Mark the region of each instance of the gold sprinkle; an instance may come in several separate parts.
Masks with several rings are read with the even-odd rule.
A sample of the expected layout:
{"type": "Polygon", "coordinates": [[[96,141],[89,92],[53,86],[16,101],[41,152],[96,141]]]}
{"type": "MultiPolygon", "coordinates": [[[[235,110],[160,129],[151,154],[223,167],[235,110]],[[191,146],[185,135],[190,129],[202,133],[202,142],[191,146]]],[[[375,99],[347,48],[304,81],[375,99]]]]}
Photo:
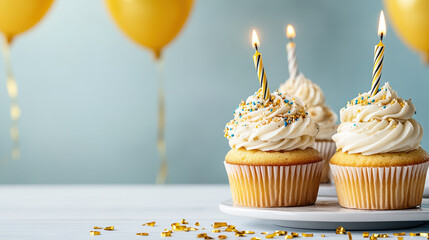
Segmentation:
{"type": "Polygon", "coordinates": [[[409,233],[410,236],[419,236],[419,233],[409,233]]]}
{"type": "Polygon", "coordinates": [[[292,232],[291,235],[294,237],[299,237],[299,233],[292,232]]]}
{"type": "Polygon", "coordinates": [[[221,232],[221,230],[219,229],[213,229],[212,232],[217,233],[221,232]]]}
{"type": "Polygon", "coordinates": [[[200,226],[200,224],[201,223],[197,222],[196,221],[195,226],[200,226]]]}
{"type": "Polygon", "coordinates": [[[369,233],[368,232],[364,232],[362,233],[363,237],[364,238],[369,238],[369,233]]]}
{"type": "Polygon", "coordinates": [[[201,233],[197,235],[197,238],[203,238],[207,236],[207,233],[201,233]]]}
{"type": "Polygon", "coordinates": [[[275,234],[269,234],[265,235],[265,237],[270,239],[276,237],[274,236],[278,236],[275,234]]]}
{"type": "Polygon", "coordinates": [[[262,232],[261,234],[265,235],[269,233],[267,232],[262,232]]]}
{"type": "Polygon", "coordinates": [[[171,232],[169,231],[165,232],[161,232],[161,237],[171,237],[171,232]]]}
{"type": "Polygon", "coordinates": [[[399,240],[403,240],[405,238],[401,237],[396,238],[399,240]]]}
{"type": "MultiPolygon", "coordinates": [[[[212,228],[214,228],[229,227],[227,223],[225,222],[214,222],[212,226],[214,227],[212,228]]],[[[231,224],[230,226],[232,226],[231,224]]],[[[235,229],[235,226],[234,227],[235,229]]]]}
{"type": "Polygon", "coordinates": [[[326,237],[326,235],[325,234],[321,234],[321,237],[326,237]]]}
{"type": "Polygon", "coordinates": [[[100,235],[100,231],[90,231],[90,235],[100,235]]]}
{"type": "Polygon", "coordinates": [[[96,226],[94,226],[93,229],[102,229],[102,227],[96,226]]]}
{"type": "Polygon", "coordinates": [[[245,237],[245,234],[241,232],[237,232],[236,231],[235,236],[240,237],[245,237]]]}
{"type": "Polygon", "coordinates": [[[255,237],[251,238],[251,240],[260,240],[262,239],[258,237],[255,237]]]}
{"type": "Polygon", "coordinates": [[[276,234],[278,236],[282,236],[287,234],[287,232],[286,231],[282,231],[278,230],[276,231],[272,234],[276,234]]]}
{"type": "Polygon", "coordinates": [[[187,231],[188,229],[186,226],[182,225],[172,225],[172,230],[177,231],[187,231]]]}
{"type": "Polygon", "coordinates": [[[428,237],[429,235],[429,233],[420,233],[419,235],[424,237],[428,237]]]}
{"type": "Polygon", "coordinates": [[[205,236],[204,239],[214,239],[214,238],[209,236],[205,236]]]}
{"type": "Polygon", "coordinates": [[[171,225],[172,227],[175,226],[180,226],[180,223],[172,223],[171,225]]]}
{"type": "Polygon", "coordinates": [[[193,227],[189,227],[188,230],[191,231],[197,231],[198,229],[193,227]]]}
{"type": "Polygon", "coordinates": [[[150,234],[143,232],[139,233],[136,233],[136,235],[143,236],[147,236],[150,234]]]}
{"type": "Polygon", "coordinates": [[[256,232],[252,231],[244,231],[245,234],[254,234],[256,232]]]}
{"type": "Polygon", "coordinates": [[[377,237],[372,236],[371,235],[369,239],[372,240],[377,240],[377,237]]]}
{"type": "Polygon", "coordinates": [[[352,240],[352,236],[351,232],[347,232],[347,233],[349,240],[352,240]]]}
{"type": "Polygon", "coordinates": [[[402,233],[393,233],[393,236],[404,236],[407,234],[404,232],[400,232],[402,233]]]}
{"type": "Polygon", "coordinates": [[[313,234],[302,233],[302,236],[305,237],[313,237],[313,234]]]}
{"type": "Polygon", "coordinates": [[[286,234],[285,239],[292,239],[294,237],[291,235],[287,235],[286,234]]]}
{"type": "Polygon", "coordinates": [[[180,223],[183,224],[188,224],[188,222],[184,219],[182,219],[180,223]]]}
{"type": "Polygon", "coordinates": [[[221,239],[226,239],[228,237],[225,235],[219,235],[218,238],[221,239]]]}
{"type": "Polygon", "coordinates": [[[346,232],[344,228],[340,226],[340,228],[339,226],[336,230],[336,234],[345,234],[346,232]]]}
{"type": "Polygon", "coordinates": [[[114,226],[107,226],[109,227],[105,227],[104,230],[111,231],[115,230],[114,229],[114,226]]]}
{"type": "Polygon", "coordinates": [[[147,225],[145,226],[151,226],[151,227],[155,226],[156,222],[154,222],[156,221],[150,222],[143,224],[143,226],[147,225]]]}

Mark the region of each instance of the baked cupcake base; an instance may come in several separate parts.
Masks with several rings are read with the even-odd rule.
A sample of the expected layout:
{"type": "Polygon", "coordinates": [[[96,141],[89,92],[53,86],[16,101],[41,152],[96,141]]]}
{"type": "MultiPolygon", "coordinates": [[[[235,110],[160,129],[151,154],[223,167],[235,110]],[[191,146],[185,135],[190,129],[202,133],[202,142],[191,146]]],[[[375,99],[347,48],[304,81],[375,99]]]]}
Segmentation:
{"type": "Polygon", "coordinates": [[[320,155],[316,150],[310,148],[305,150],[296,150],[288,152],[270,152],[239,150],[232,149],[227,155],[225,165],[229,181],[234,204],[243,206],[256,207],[277,207],[298,206],[311,205],[316,201],[323,164],[320,155]]]}
{"type": "Polygon", "coordinates": [[[340,205],[347,208],[384,210],[393,209],[404,209],[416,207],[421,204],[424,188],[426,175],[429,164],[429,159],[428,155],[422,148],[405,153],[386,153],[366,156],[359,154],[349,154],[341,152],[337,152],[333,157],[330,164],[333,178],[334,180],[340,205]]]}
{"type": "Polygon", "coordinates": [[[322,171],[320,183],[329,183],[331,182],[329,162],[332,156],[335,154],[336,150],[336,146],[334,141],[330,140],[316,140],[314,145],[313,147],[320,152],[324,162],[323,170],[322,171]]]}

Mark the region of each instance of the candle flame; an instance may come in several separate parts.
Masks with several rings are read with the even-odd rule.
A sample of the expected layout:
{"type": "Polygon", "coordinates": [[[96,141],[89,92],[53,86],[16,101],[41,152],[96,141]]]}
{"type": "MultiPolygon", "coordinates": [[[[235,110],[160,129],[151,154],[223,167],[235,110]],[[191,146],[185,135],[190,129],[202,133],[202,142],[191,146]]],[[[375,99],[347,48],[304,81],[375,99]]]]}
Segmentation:
{"type": "Polygon", "coordinates": [[[379,20],[378,35],[381,36],[381,35],[385,36],[386,34],[386,24],[383,10],[381,10],[379,20]]]}
{"type": "Polygon", "coordinates": [[[260,44],[258,37],[255,30],[253,30],[252,39],[252,45],[258,47],[260,44]]]}
{"type": "Polygon", "coordinates": [[[290,23],[287,27],[287,31],[286,32],[287,38],[291,39],[295,38],[296,34],[295,35],[295,31],[292,25],[290,23]]]}

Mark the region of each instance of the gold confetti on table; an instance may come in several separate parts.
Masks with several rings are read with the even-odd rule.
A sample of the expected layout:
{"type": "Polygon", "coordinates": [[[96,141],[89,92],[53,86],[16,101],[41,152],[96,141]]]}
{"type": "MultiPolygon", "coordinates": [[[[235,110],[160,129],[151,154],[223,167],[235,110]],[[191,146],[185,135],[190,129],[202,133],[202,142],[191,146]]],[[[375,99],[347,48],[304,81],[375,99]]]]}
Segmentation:
{"type": "Polygon", "coordinates": [[[143,236],[147,236],[150,234],[143,232],[139,233],[136,233],[136,235],[143,236]]]}
{"type": "Polygon", "coordinates": [[[326,235],[325,234],[321,234],[321,237],[326,237],[326,235]]]}
{"type": "Polygon", "coordinates": [[[273,233],[276,234],[278,236],[283,236],[287,234],[287,232],[285,231],[277,230],[273,233]]]}
{"type": "Polygon", "coordinates": [[[184,219],[182,219],[180,223],[183,224],[188,224],[188,222],[184,219]]]}
{"type": "Polygon", "coordinates": [[[349,240],[352,240],[352,236],[351,232],[347,232],[347,233],[349,240]]]}
{"type": "Polygon", "coordinates": [[[90,231],[90,235],[100,235],[100,231],[90,231]]]}
{"type": "Polygon", "coordinates": [[[429,233],[420,233],[419,235],[421,236],[428,237],[429,235],[429,233]]]}
{"type": "Polygon", "coordinates": [[[303,233],[302,232],[302,236],[305,237],[313,237],[313,234],[303,233]]]}
{"type": "Polygon", "coordinates": [[[214,239],[214,238],[209,236],[205,236],[204,239],[214,239]]]}
{"type": "Polygon", "coordinates": [[[201,233],[197,235],[197,238],[205,238],[207,235],[207,233],[201,233]]]}
{"type": "Polygon", "coordinates": [[[377,240],[377,237],[372,236],[371,235],[369,239],[372,240],[377,240]]]}
{"type": "Polygon", "coordinates": [[[240,237],[245,237],[245,234],[241,232],[237,232],[236,231],[235,236],[240,237]]]}
{"type": "Polygon", "coordinates": [[[292,239],[294,237],[291,235],[287,235],[286,234],[285,239],[292,239]]]}
{"type": "Polygon", "coordinates": [[[105,227],[104,230],[111,231],[115,230],[114,229],[114,226],[107,226],[109,227],[105,227]]]}
{"type": "Polygon", "coordinates": [[[93,229],[102,229],[102,227],[96,226],[94,226],[93,229]]]}
{"type": "Polygon", "coordinates": [[[401,237],[396,238],[399,240],[403,240],[404,238],[400,236],[401,237]]]}
{"type": "Polygon", "coordinates": [[[260,240],[262,239],[258,237],[255,237],[251,238],[251,240],[260,240]]]}
{"type": "Polygon", "coordinates": [[[419,236],[419,233],[409,233],[410,236],[419,236]]]}
{"type": "Polygon", "coordinates": [[[227,223],[225,222],[214,222],[212,226],[214,227],[212,228],[214,228],[229,227],[227,223]]]}
{"type": "Polygon", "coordinates": [[[245,234],[254,234],[256,232],[252,231],[244,231],[245,234]]]}
{"type": "Polygon", "coordinates": [[[268,234],[268,232],[262,232],[261,234],[266,235],[264,234],[268,234]]]}
{"type": "Polygon", "coordinates": [[[362,233],[363,237],[364,238],[369,238],[369,232],[364,232],[362,233]]]}
{"type": "Polygon", "coordinates": [[[200,224],[201,223],[197,222],[196,221],[195,226],[200,226],[200,224]]]}
{"type": "Polygon", "coordinates": [[[218,238],[221,239],[226,239],[228,237],[225,235],[219,235],[218,238]]]}
{"type": "Polygon", "coordinates": [[[290,234],[294,237],[299,237],[299,233],[293,232],[290,234]]]}
{"type": "Polygon", "coordinates": [[[151,226],[151,227],[155,226],[156,222],[154,221],[150,222],[147,223],[141,225],[143,226],[151,226]]]}
{"type": "Polygon", "coordinates": [[[402,233],[393,233],[393,236],[404,236],[407,234],[404,232],[400,232],[402,233]]]}
{"type": "Polygon", "coordinates": [[[339,226],[336,230],[336,234],[345,234],[346,232],[344,228],[340,226],[340,228],[339,226]]]}
{"type": "Polygon", "coordinates": [[[171,237],[171,232],[167,231],[168,232],[161,232],[161,237],[171,237]]]}
{"type": "Polygon", "coordinates": [[[278,236],[277,235],[273,233],[274,234],[269,234],[265,235],[265,237],[270,239],[276,237],[274,236],[278,236]]]}
{"type": "Polygon", "coordinates": [[[221,230],[219,229],[213,229],[212,232],[217,233],[221,232],[221,230]]]}

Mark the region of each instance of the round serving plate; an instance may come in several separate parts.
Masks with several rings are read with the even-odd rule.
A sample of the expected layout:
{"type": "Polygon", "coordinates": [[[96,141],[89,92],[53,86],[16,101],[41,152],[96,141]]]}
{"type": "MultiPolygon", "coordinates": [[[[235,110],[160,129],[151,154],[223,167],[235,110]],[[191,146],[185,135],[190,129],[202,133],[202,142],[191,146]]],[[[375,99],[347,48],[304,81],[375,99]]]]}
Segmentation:
{"type": "Polygon", "coordinates": [[[268,208],[256,208],[237,206],[233,204],[232,200],[223,201],[219,206],[221,211],[231,215],[269,220],[274,224],[280,226],[293,228],[316,229],[336,229],[339,225],[348,230],[365,230],[386,229],[405,228],[418,226],[429,220],[429,199],[423,199],[421,207],[417,208],[401,210],[360,210],[344,208],[340,206],[336,197],[327,197],[319,196],[316,203],[310,206],[298,207],[268,208]]]}

